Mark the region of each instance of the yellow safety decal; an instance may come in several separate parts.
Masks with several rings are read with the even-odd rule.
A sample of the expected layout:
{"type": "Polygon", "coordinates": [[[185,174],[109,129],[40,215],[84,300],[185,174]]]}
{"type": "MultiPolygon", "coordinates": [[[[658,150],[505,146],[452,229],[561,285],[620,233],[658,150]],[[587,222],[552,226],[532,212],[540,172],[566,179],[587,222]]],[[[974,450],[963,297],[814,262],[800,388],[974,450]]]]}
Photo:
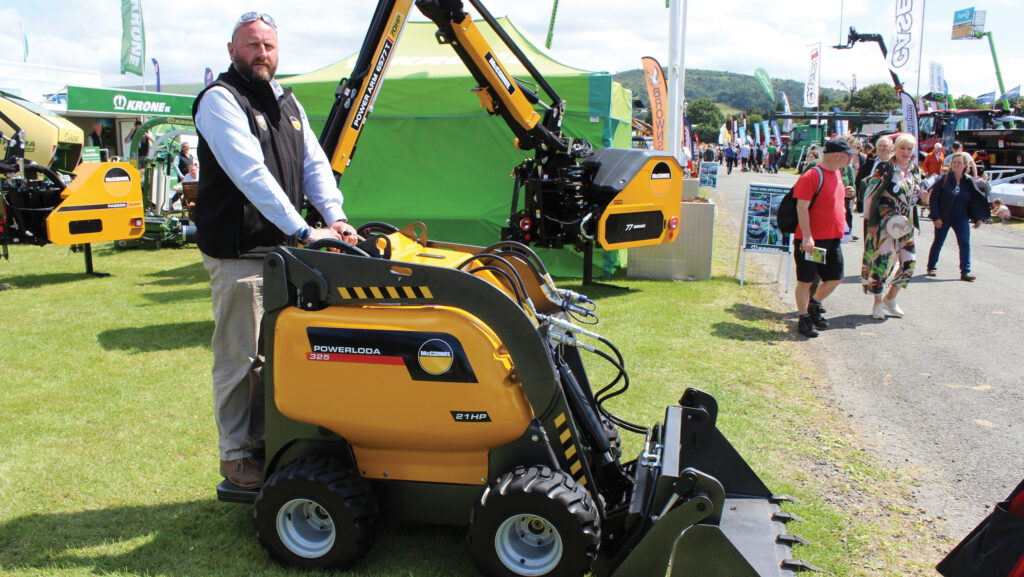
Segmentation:
{"type": "Polygon", "coordinates": [[[564,449],[564,454],[573,478],[584,486],[587,484],[586,476],[582,474],[583,464],[575,444],[573,440],[566,414],[563,412],[554,418],[554,423],[559,433],[560,441],[564,449]]]}
{"type": "Polygon", "coordinates": [[[346,300],[361,299],[387,300],[392,299],[432,299],[433,295],[428,288],[424,286],[416,287],[393,287],[389,286],[381,287],[372,286],[368,287],[338,287],[338,291],[341,298],[346,300]]]}

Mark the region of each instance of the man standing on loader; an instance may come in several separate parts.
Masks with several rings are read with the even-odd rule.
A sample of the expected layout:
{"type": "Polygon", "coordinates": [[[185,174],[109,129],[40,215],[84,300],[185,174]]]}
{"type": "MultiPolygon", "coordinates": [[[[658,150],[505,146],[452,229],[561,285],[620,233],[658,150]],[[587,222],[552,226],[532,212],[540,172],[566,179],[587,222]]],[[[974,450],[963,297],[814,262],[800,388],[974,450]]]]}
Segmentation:
{"type": "Polygon", "coordinates": [[[263,442],[262,381],[249,375],[255,374],[258,333],[263,312],[262,291],[262,257],[275,246],[331,238],[356,243],[356,231],[346,222],[342,197],[327,159],[309,125],[305,112],[294,97],[274,80],[278,59],[278,37],[275,20],[268,15],[249,11],[238,19],[227,47],[232,65],[197,97],[192,111],[199,137],[198,156],[203,169],[199,184],[195,216],[199,245],[210,280],[215,326],[212,342],[215,417],[218,425],[221,474],[232,484],[248,490],[260,486],[262,478],[260,458],[263,442]],[[330,225],[326,228],[309,228],[300,213],[304,194],[330,225]]]}

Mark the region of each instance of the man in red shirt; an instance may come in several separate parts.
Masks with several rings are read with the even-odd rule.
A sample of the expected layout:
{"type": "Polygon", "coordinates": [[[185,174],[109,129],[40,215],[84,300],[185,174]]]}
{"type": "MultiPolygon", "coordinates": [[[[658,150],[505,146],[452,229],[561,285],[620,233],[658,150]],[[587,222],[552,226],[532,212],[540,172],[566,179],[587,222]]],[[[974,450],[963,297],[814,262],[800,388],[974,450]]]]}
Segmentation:
{"type": "Polygon", "coordinates": [[[818,336],[816,329],[824,329],[829,325],[823,316],[821,303],[842,281],[844,274],[844,263],[840,244],[846,227],[844,201],[846,194],[840,171],[848,165],[857,152],[846,140],[835,138],[826,142],[822,159],[815,168],[804,173],[794,187],[793,197],[797,199],[798,226],[794,236],[799,250],[794,250],[797,278],[795,297],[799,314],[798,329],[801,334],[810,338],[818,336]],[[817,276],[822,280],[812,298],[809,289],[817,276]],[[824,262],[813,261],[816,253],[824,253],[824,262]]]}
{"type": "Polygon", "coordinates": [[[931,176],[940,174],[942,169],[945,157],[943,153],[943,147],[941,143],[936,142],[931,152],[926,155],[925,159],[921,162],[920,167],[925,178],[931,176]]]}

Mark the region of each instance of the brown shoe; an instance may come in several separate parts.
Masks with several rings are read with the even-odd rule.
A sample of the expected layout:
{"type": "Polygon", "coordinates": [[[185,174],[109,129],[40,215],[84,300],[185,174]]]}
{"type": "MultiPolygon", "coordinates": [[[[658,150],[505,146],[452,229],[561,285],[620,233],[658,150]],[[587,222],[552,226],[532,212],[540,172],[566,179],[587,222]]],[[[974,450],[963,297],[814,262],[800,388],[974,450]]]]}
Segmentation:
{"type": "Polygon", "coordinates": [[[260,487],[262,483],[262,469],[258,462],[250,456],[233,460],[220,460],[220,472],[229,482],[242,489],[255,489],[260,487]]]}
{"type": "Polygon", "coordinates": [[[960,278],[961,278],[962,281],[972,282],[976,279],[975,275],[974,275],[970,273],[965,273],[967,274],[962,274],[960,278]]]}

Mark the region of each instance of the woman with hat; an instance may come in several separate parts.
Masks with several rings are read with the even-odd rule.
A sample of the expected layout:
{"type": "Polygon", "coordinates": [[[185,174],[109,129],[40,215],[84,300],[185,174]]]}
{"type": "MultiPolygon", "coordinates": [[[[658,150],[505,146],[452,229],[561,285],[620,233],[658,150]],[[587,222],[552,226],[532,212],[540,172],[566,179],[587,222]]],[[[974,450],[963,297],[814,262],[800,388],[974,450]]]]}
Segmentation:
{"type": "Polygon", "coordinates": [[[891,161],[880,163],[876,168],[865,189],[864,251],[861,277],[864,291],[874,297],[872,317],[883,320],[886,316],[902,317],[904,312],[895,301],[899,291],[907,286],[913,274],[915,262],[914,228],[918,225],[917,205],[922,197],[922,173],[913,161],[916,147],[916,138],[909,134],[903,134],[894,141],[895,153],[891,161]],[[883,297],[887,285],[889,290],[883,297]],[[895,266],[898,259],[899,267],[895,266]]]}

